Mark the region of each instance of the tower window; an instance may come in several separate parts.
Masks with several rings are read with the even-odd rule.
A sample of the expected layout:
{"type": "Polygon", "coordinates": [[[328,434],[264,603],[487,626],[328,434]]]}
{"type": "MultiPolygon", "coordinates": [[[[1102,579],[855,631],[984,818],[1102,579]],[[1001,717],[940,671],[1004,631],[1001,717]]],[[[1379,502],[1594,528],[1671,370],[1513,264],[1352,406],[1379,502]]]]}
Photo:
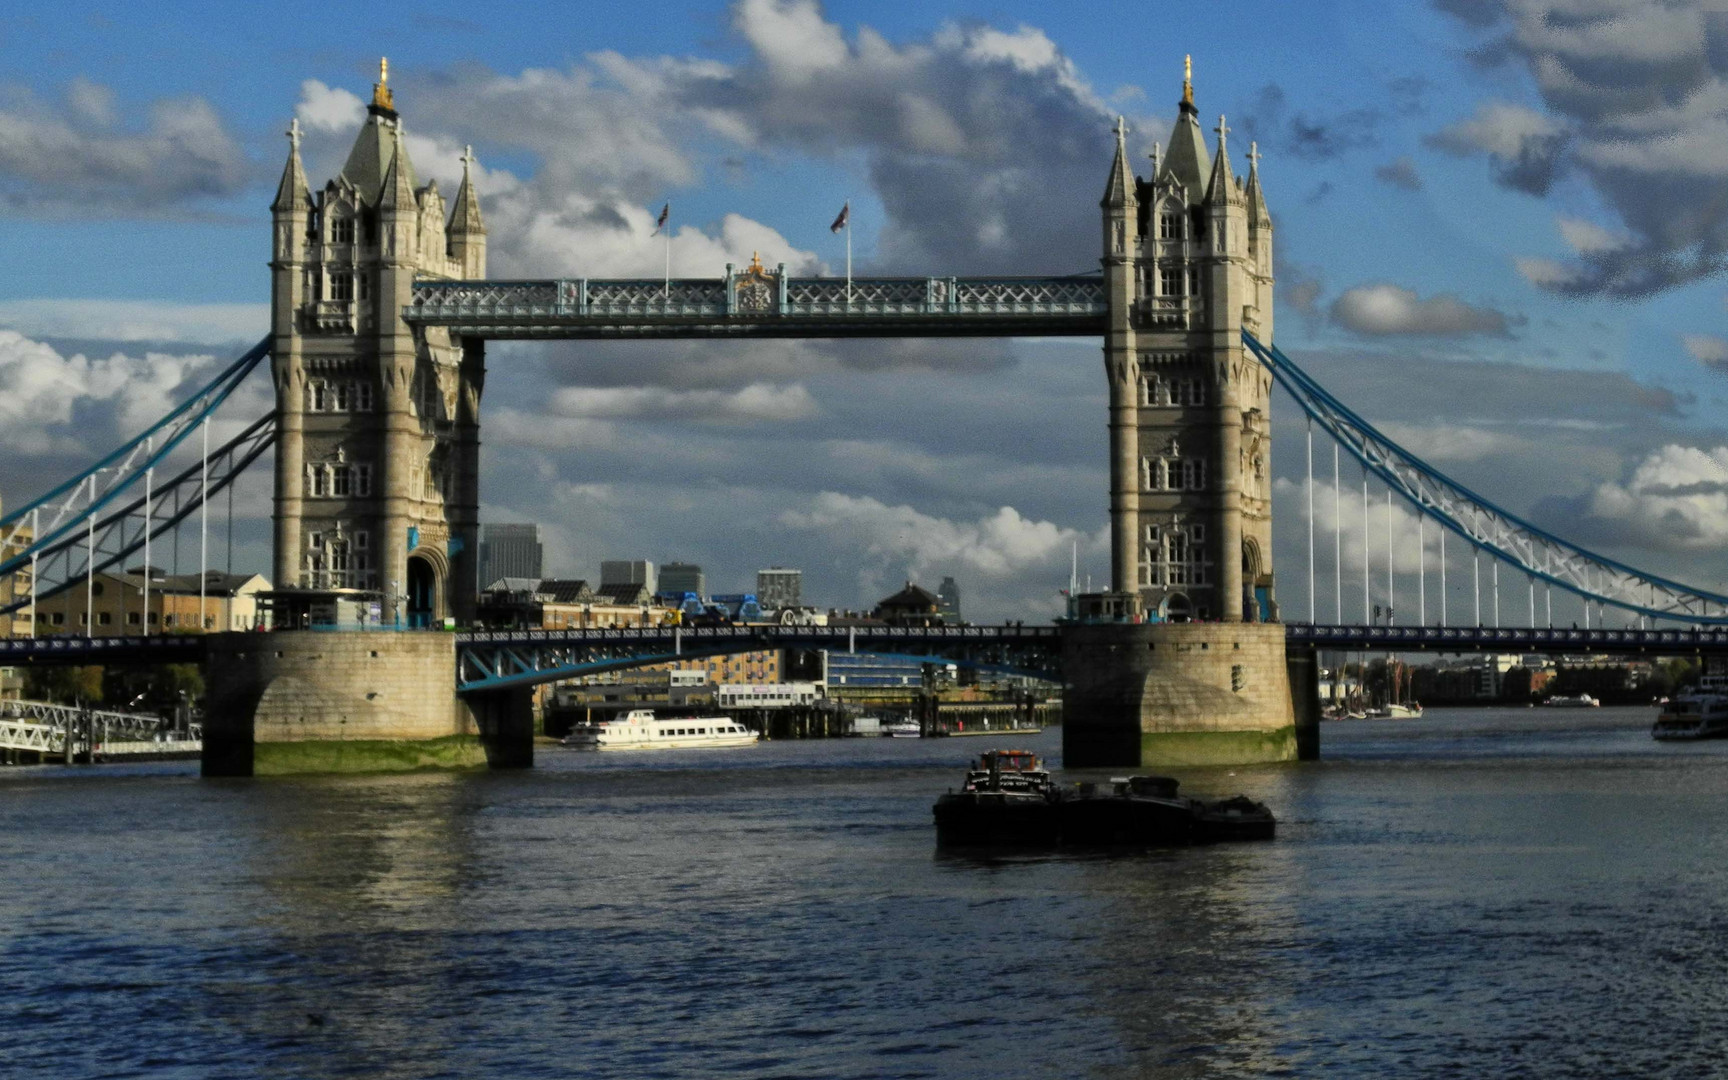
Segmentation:
{"type": "MultiPolygon", "coordinates": [[[[363,497],[371,495],[371,466],[367,464],[359,464],[354,467],[354,494],[363,497]]],[[[360,536],[365,537],[364,532],[360,536]]]]}
{"type": "Polygon", "coordinates": [[[367,382],[362,381],[356,384],[356,410],[363,412],[372,411],[372,386],[367,382]]]}
{"type": "Polygon", "coordinates": [[[1160,295],[1167,296],[1178,296],[1182,294],[1181,284],[1182,280],[1182,275],[1179,269],[1172,267],[1166,267],[1160,269],[1160,295]]]}
{"type": "Polygon", "coordinates": [[[332,243],[341,244],[350,244],[354,242],[355,231],[353,217],[341,216],[333,219],[331,230],[332,243]]]}
{"type": "Polygon", "coordinates": [[[353,300],[353,274],[346,272],[331,274],[331,300],[340,302],[353,300]]]}
{"type": "Polygon", "coordinates": [[[345,497],[351,494],[351,478],[350,469],[344,465],[338,465],[332,468],[333,484],[333,495],[340,497],[345,497]]]}
{"type": "Polygon", "coordinates": [[[1182,235],[1181,220],[1181,214],[1173,212],[1165,212],[1160,216],[1159,227],[1159,237],[1163,240],[1171,240],[1180,239],[1182,235]]]}

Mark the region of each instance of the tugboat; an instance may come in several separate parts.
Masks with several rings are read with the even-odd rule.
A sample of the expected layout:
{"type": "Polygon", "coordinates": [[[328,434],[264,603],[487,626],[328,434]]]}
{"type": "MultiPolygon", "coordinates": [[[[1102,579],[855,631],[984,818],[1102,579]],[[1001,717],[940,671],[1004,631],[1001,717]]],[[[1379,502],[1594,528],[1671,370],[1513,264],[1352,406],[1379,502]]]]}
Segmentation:
{"type": "Polygon", "coordinates": [[[1060,839],[1059,793],[1035,753],[1021,750],[990,750],[981,755],[969,770],[962,788],[941,795],[933,807],[939,845],[1054,845],[1060,839]]]}

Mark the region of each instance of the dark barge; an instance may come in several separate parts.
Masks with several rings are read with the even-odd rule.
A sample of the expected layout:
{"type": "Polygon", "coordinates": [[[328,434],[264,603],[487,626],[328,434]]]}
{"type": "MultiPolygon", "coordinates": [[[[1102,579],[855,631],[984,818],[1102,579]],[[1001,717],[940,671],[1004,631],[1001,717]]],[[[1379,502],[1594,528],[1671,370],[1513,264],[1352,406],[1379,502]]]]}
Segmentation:
{"type": "Polygon", "coordinates": [[[1113,847],[1177,846],[1228,841],[1270,839],[1275,836],[1276,820],[1268,808],[1241,795],[1214,803],[1179,795],[1177,780],[1168,777],[1138,776],[1113,780],[1107,792],[1089,783],[1070,789],[1055,784],[1032,751],[995,751],[985,752],[968,772],[962,789],[941,795],[933,807],[939,845],[948,846],[1113,847]]]}

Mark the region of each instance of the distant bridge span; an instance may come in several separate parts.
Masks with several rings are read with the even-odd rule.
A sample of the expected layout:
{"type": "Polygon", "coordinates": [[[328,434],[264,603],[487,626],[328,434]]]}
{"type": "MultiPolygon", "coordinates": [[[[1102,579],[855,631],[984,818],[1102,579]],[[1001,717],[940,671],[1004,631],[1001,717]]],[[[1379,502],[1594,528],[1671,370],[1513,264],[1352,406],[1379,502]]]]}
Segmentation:
{"type": "MultiPolygon", "coordinates": [[[[593,628],[561,630],[489,630],[449,634],[457,654],[457,692],[466,693],[529,686],[606,671],[761,650],[800,649],[897,655],[1060,681],[1064,630],[1061,626],[938,626],[934,627],[745,625],[712,627],[593,628]]],[[[1391,652],[1700,655],[1728,655],[1728,627],[1650,629],[1319,625],[1286,623],[1286,642],[1293,647],[1391,652]]],[[[203,660],[207,638],[198,634],[148,637],[51,637],[0,640],[0,666],[183,663],[203,660]]]]}

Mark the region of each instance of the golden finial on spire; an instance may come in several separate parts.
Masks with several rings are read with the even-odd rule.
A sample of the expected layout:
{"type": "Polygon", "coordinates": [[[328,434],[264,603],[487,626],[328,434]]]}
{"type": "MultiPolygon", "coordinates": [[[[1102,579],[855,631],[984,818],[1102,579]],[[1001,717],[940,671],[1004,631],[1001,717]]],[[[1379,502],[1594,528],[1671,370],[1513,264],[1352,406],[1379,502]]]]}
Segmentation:
{"type": "Polygon", "coordinates": [[[381,57],[379,69],[380,73],[379,81],[374,85],[374,96],[372,104],[379,108],[393,110],[393,96],[388,86],[388,64],[387,57],[381,57]]]}
{"type": "Polygon", "coordinates": [[[1191,55],[1185,54],[1184,63],[1183,104],[1193,105],[1192,72],[1191,55]]]}

